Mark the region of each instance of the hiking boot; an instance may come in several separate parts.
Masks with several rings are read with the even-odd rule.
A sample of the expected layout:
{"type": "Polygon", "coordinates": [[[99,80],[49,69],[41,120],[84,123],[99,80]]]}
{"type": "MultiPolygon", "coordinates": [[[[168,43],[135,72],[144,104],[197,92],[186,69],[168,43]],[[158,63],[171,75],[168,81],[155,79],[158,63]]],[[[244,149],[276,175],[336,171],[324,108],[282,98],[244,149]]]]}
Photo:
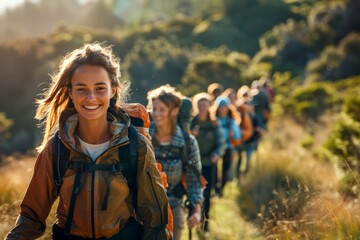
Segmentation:
{"type": "Polygon", "coordinates": [[[220,184],[216,184],[215,191],[215,196],[218,197],[222,197],[222,188],[220,184]]]}
{"type": "Polygon", "coordinates": [[[205,221],[203,230],[205,231],[203,232],[209,232],[209,222],[207,221],[205,221]]]}

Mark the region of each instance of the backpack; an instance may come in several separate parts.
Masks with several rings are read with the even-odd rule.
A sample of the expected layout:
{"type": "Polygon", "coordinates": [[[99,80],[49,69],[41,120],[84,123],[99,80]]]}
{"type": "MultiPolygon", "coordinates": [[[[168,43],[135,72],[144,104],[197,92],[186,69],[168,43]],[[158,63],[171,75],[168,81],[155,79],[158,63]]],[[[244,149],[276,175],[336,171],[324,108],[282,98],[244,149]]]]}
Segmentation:
{"type": "Polygon", "coordinates": [[[193,108],[191,99],[187,97],[184,97],[183,96],[181,105],[179,109],[179,113],[177,119],[177,123],[180,127],[183,130],[187,132],[189,131],[191,123],[192,117],[192,112],[193,108]]]}
{"type": "Polygon", "coordinates": [[[238,106],[237,109],[240,114],[241,114],[241,118],[240,129],[242,133],[242,137],[241,142],[242,143],[246,142],[252,136],[253,132],[253,127],[251,118],[249,114],[244,106],[238,106]]]}
{"type": "MultiPolygon", "coordinates": [[[[189,161],[189,157],[191,153],[191,149],[190,142],[191,144],[190,136],[189,132],[192,118],[192,110],[193,108],[191,99],[187,97],[182,97],[182,103],[179,109],[179,113],[177,119],[177,123],[181,129],[182,133],[185,143],[184,147],[180,150],[181,152],[181,157],[183,165],[183,173],[186,173],[187,170],[191,171],[194,173],[202,187],[202,189],[206,187],[207,182],[205,178],[199,170],[189,161]]],[[[185,179],[185,174],[182,174],[181,182],[174,187],[173,193],[176,197],[181,198],[186,194],[187,187],[185,179]]]]}
{"type": "MultiPolygon", "coordinates": [[[[80,189],[80,180],[82,172],[103,171],[121,171],[128,182],[129,190],[132,197],[132,204],[135,211],[134,212],[135,219],[131,218],[129,222],[123,228],[127,227],[125,231],[121,231],[119,237],[122,239],[142,239],[143,228],[136,214],[138,210],[137,207],[137,192],[136,181],[138,162],[138,143],[139,133],[143,135],[149,139],[148,129],[150,122],[146,109],[143,105],[136,103],[122,105],[123,110],[130,116],[131,124],[128,129],[129,144],[119,147],[119,158],[124,159],[129,161],[122,161],[117,164],[93,164],[85,162],[72,162],[68,161],[70,156],[70,151],[64,146],[59,137],[58,132],[55,136],[53,146],[53,154],[52,159],[53,163],[54,183],[59,189],[61,186],[63,177],[67,168],[73,168],[76,172],[73,189],[72,191],[68,215],[64,231],[65,236],[69,235],[74,211],[76,196],[80,189]]],[[[167,239],[172,239],[173,231],[173,217],[170,205],[168,205],[168,223],[166,226],[167,239]]],[[[165,189],[167,188],[166,174],[162,170],[162,166],[158,162],[157,167],[159,172],[165,189]]],[[[106,210],[110,188],[109,182],[102,204],[102,210],[106,210]]]]}

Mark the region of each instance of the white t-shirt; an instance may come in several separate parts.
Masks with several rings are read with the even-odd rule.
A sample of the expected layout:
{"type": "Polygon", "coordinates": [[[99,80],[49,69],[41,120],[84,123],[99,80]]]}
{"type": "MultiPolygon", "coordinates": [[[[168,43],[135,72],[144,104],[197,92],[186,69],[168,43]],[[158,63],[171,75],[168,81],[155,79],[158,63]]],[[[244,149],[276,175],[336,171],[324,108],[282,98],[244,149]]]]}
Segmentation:
{"type": "Polygon", "coordinates": [[[98,144],[90,144],[85,142],[79,138],[80,143],[82,151],[89,156],[94,162],[98,156],[99,157],[110,145],[110,140],[104,143],[98,144]]]}

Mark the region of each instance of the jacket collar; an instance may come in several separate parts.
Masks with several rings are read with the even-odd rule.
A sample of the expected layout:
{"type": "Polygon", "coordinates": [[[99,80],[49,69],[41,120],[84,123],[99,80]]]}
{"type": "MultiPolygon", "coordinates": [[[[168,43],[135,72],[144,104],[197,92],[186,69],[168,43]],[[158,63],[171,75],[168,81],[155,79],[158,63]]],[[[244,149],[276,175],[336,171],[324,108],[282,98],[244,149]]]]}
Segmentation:
{"type": "MultiPolygon", "coordinates": [[[[114,146],[119,145],[128,141],[128,126],[130,126],[130,121],[129,117],[124,110],[118,109],[108,108],[107,118],[110,124],[110,131],[112,135],[110,142],[110,147],[114,146]]],[[[60,138],[70,146],[76,150],[79,145],[75,132],[78,125],[79,120],[77,111],[73,108],[67,108],[61,113],[59,121],[59,128],[60,138]]]]}
{"type": "MultiPolygon", "coordinates": [[[[183,134],[181,129],[177,124],[175,131],[171,140],[171,145],[177,147],[181,148],[182,147],[185,145],[185,142],[183,134]]],[[[154,122],[152,122],[149,129],[149,133],[152,138],[153,138],[153,142],[157,142],[156,138],[155,137],[156,126],[154,122]]]]}

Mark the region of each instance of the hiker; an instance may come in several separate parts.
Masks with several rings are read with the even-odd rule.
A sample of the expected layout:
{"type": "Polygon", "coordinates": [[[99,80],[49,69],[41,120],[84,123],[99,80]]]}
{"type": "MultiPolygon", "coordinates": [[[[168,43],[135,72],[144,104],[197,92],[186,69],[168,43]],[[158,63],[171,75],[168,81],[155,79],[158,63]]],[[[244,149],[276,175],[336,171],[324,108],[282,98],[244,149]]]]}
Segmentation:
{"type": "Polygon", "coordinates": [[[242,160],[243,144],[252,136],[253,132],[253,127],[251,118],[248,111],[248,108],[243,105],[244,104],[239,104],[237,93],[234,89],[230,88],[228,88],[223,92],[222,96],[228,97],[232,105],[236,107],[237,112],[240,114],[241,118],[241,122],[239,126],[241,134],[241,141],[239,145],[235,148],[234,160],[232,165],[231,168],[231,175],[230,173],[231,178],[231,180],[235,174],[238,180],[240,176],[240,169],[242,160]]]}
{"type": "Polygon", "coordinates": [[[227,97],[230,101],[230,103],[234,106],[238,105],[237,104],[237,98],[235,89],[231,88],[228,88],[222,92],[221,95],[227,97]]]}
{"type": "Polygon", "coordinates": [[[244,85],[237,90],[238,110],[246,113],[249,118],[251,122],[252,130],[250,135],[246,139],[244,138],[238,150],[239,160],[236,169],[236,173],[239,180],[242,175],[245,176],[249,172],[251,165],[251,161],[253,153],[257,150],[258,144],[260,140],[262,135],[265,133],[265,129],[261,126],[260,122],[259,117],[255,112],[255,107],[252,101],[251,89],[248,86],[244,85]],[[245,168],[244,172],[241,175],[242,153],[245,152],[246,157],[245,168]]]}
{"type": "Polygon", "coordinates": [[[148,92],[148,108],[151,113],[153,122],[151,123],[149,132],[152,138],[152,142],[155,152],[156,160],[162,164],[164,172],[167,174],[168,186],[167,194],[174,217],[174,239],[179,240],[181,236],[185,221],[185,215],[183,197],[185,187],[188,201],[193,207],[193,212],[190,212],[187,222],[190,229],[198,225],[201,219],[201,206],[203,201],[202,186],[195,173],[191,168],[192,167],[199,172],[201,171],[201,166],[199,149],[196,140],[193,136],[189,135],[188,140],[185,140],[185,133],[177,123],[178,115],[183,96],[169,85],[165,85],[148,92]],[[188,151],[183,149],[189,147],[188,151]],[[191,163],[191,167],[187,164],[191,163]]]}
{"type": "Polygon", "coordinates": [[[241,124],[241,119],[234,106],[232,106],[228,98],[223,96],[219,96],[215,101],[213,106],[211,108],[211,112],[216,118],[223,132],[224,137],[226,146],[224,155],[222,157],[222,162],[221,183],[217,183],[216,192],[221,198],[224,188],[229,179],[233,158],[233,153],[236,147],[240,145],[241,137],[241,133],[239,127],[240,122],[241,124]]]}
{"type": "Polygon", "coordinates": [[[38,104],[36,118],[43,121],[46,126],[44,136],[34,168],[34,173],[21,205],[21,211],[15,226],[8,234],[6,239],[35,239],[41,236],[46,228],[46,219],[54,202],[59,198],[55,222],[53,226],[53,239],[167,239],[166,232],[168,200],[157,168],[154,154],[149,140],[141,134],[136,134],[130,124],[129,116],[119,107],[124,101],[129,84],[119,82],[120,72],[119,60],[113,55],[111,47],[97,43],[87,44],[67,54],[60,63],[58,70],[52,77],[52,83],[38,104]],[[56,141],[69,152],[69,159],[59,159],[58,164],[68,160],[68,165],[59,186],[53,179],[57,173],[53,171],[53,155],[58,153],[54,149],[56,141]],[[132,198],[134,188],[130,188],[130,180],[127,171],[121,169],[125,162],[134,155],[129,154],[136,152],[137,167],[135,171],[136,187],[135,192],[138,197],[132,198]],[[140,219],[141,225],[134,219],[140,219]],[[136,207],[136,216],[133,215],[136,207]]]}
{"type": "Polygon", "coordinates": [[[217,97],[221,95],[221,94],[224,90],[224,88],[221,84],[217,83],[214,83],[210,84],[207,88],[207,92],[212,98],[212,104],[216,99],[217,97]]]}
{"type": "Polygon", "coordinates": [[[266,93],[269,98],[270,103],[273,103],[275,99],[276,92],[274,88],[269,84],[271,79],[265,76],[264,76],[259,79],[260,86],[264,89],[266,93]]]}
{"type": "Polygon", "coordinates": [[[196,138],[199,145],[202,168],[202,173],[208,182],[207,186],[204,190],[204,202],[203,213],[204,231],[209,232],[209,223],[210,201],[212,187],[214,183],[216,171],[216,165],[219,159],[223,155],[225,148],[225,142],[222,130],[218,125],[217,119],[210,115],[209,111],[211,104],[211,96],[204,92],[196,94],[193,98],[194,113],[195,115],[191,122],[191,127],[190,125],[191,132],[196,138]]]}
{"type": "Polygon", "coordinates": [[[253,104],[255,108],[255,114],[256,114],[259,121],[260,126],[265,129],[267,129],[267,123],[270,118],[271,112],[271,108],[270,97],[267,92],[265,88],[263,86],[263,82],[258,80],[254,80],[251,84],[251,91],[252,99],[251,104],[253,104]]]}

